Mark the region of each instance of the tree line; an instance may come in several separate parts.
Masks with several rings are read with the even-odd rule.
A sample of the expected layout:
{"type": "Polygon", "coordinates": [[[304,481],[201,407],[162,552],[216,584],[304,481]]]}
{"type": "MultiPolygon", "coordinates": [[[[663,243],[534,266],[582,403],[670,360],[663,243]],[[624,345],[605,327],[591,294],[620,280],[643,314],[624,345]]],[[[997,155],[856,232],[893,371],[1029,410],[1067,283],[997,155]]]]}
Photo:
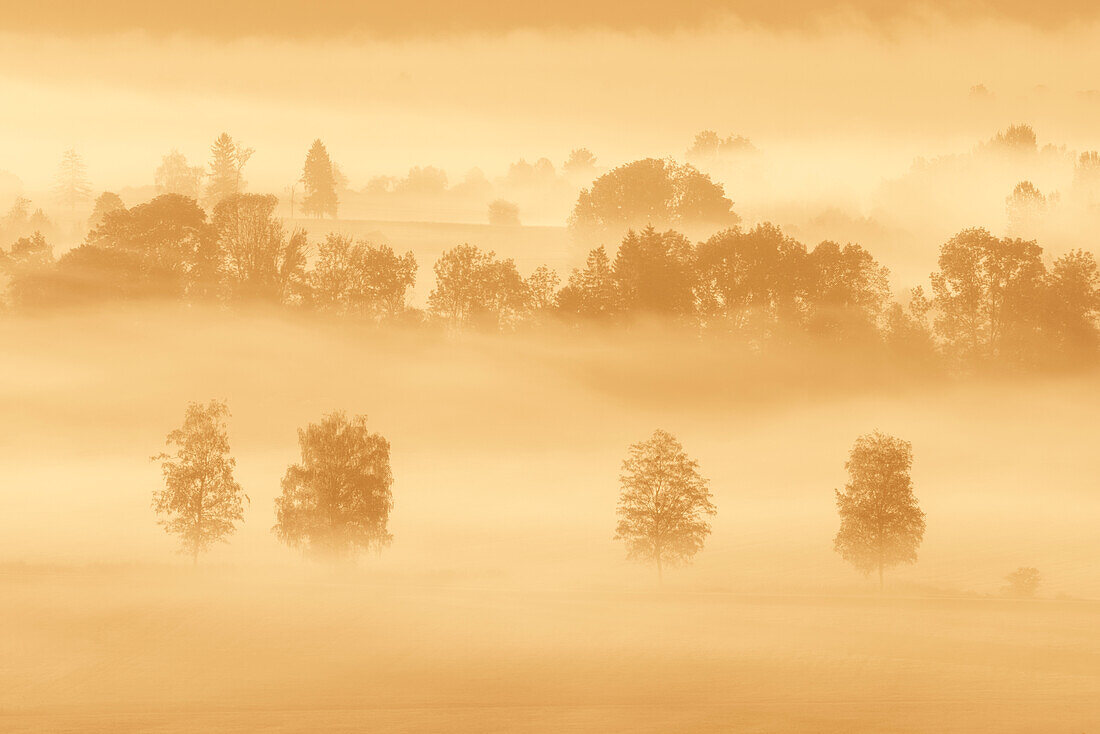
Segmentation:
{"type": "MultiPolygon", "coordinates": [[[[334,412],[298,431],[300,460],[287,467],[276,502],[274,533],[283,543],[320,559],[347,559],[363,551],[380,551],[393,541],[387,525],[394,506],[389,441],[367,427],[366,417],[334,412]]],[[[623,462],[614,539],[624,542],[629,559],[653,565],[660,580],[666,568],[687,564],[702,550],[712,528],[707,520],[717,514],[708,481],[674,435],[659,429],[648,439],[631,445],[623,462]]],[[[182,549],[196,561],[217,542],[226,542],[243,520],[247,495],[235,478],[227,425],[229,414],[225,401],[189,404],[182,425],[166,436],[167,451],[152,457],[162,468],[164,486],[154,491],[152,507],[166,531],[179,537],[182,549]]],[[[856,439],[845,467],[850,477],[844,489],[835,491],[840,526],[833,543],[836,551],[863,574],[877,573],[881,587],[885,569],[914,561],[925,530],[925,516],[914,494],[911,473],[913,456],[911,443],[876,431],[856,439]]]]}
{"type": "Polygon", "coordinates": [[[655,319],[708,335],[734,336],[759,347],[805,337],[830,343],[878,347],[909,360],[959,365],[998,364],[1032,368],[1081,364],[1095,360],[1100,339],[1100,272],[1092,252],[1070,251],[1047,265],[1036,241],[997,237],[983,229],[965,229],[943,244],[928,290],[915,287],[901,303],[891,299],[888,270],[860,245],[825,241],[810,249],[771,224],[728,228],[696,243],[675,230],[660,231],[651,226],[627,232],[613,256],[597,246],[565,281],[545,265],[523,276],[513,260],[465,243],[445,252],[433,266],[435,281],[424,311],[408,304],[419,268],[413,254],[332,233],[313,247],[302,230],[288,231],[276,213],[276,196],[232,193],[215,206],[210,218],[195,199],[169,193],[128,209],[120,204],[103,215],[83,244],[56,259],[41,233],[20,238],[0,254],[10,308],[29,311],[154,299],[216,304],[267,303],[384,323],[429,324],[502,331],[552,324],[625,326],[655,319]]]}

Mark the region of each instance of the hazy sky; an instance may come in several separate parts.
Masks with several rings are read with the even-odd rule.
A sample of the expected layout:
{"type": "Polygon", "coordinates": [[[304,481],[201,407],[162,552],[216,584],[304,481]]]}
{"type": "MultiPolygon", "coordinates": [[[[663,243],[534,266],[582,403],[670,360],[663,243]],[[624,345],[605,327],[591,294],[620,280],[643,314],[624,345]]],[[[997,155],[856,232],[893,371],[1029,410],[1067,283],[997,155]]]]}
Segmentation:
{"type": "Polygon", "coordinates": [[[413,165],[442,165],[455,180],[474,165],[495,176],[515,159],[548,156],[559,166],[572,147],[588,146],[607,167],[646,155],[681,155],[700,128],[747,135],[793,178],[792,193],[816,184],[865,194],[881,176],[902,172],[915,156],[958,152],[1013,122],[1031,122],[1043,141],[1096,148],[1100,101],[1096,21],[1068,22],[1091,11],[1082,4],[1045,5],[1042,28],[1025,22],[1032,6],[1014,2],[1003,12],[978,13],[976,2],[945,3],[948,20],[878,2],[855,3],[866,12],[839,14],[840,4],[793,4],[690,2],[677,17],[693,29],[673,28],[667,3],[645,3],[627,13],[618,4],[573,2],[537,10],[522,4],[480,2],[446,13],[443,3],[420,2],[364,11],[359,3],[282,4],[192,2],[168,12],[161,5],[116,0],[62,13],[58,2],[12,7],[0,36],[0,97],[7,102],[0,120],[0,168],[17,174],[30,192],[49,186],[61,151],[70,146],[82,151],[97,190],[149,184],[161,156],[175,146],[195,162],[205,162],[210,142],[224,129],[257,150],[247,172],[255,188],[278,191],[298,177],[308,143],[321,136],[355,188],[375,174],[401,174],[413,165]],[[976,99],[969,89],[983,83],[991,94],[976,99]],[[720,9],[738,6],[747,25],[720,9]]]}

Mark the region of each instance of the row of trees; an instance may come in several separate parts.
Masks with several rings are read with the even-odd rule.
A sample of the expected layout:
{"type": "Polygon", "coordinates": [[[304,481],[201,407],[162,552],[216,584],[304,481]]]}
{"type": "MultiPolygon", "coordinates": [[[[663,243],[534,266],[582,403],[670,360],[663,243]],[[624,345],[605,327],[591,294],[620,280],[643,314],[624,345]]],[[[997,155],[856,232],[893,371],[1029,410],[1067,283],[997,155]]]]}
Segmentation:
{"type": "MultiPolygon", "coordinates": [[[[367,428],[366,418],[336,412],[298,431],[301,460],[287,467],[275,505],[275,533],[280,540],[313,556],[342,559],[363,550],[380,550],[392,541],[387,522],[394,505],[388,440],[367,428]]],[[[717,513],[707,481],[700,475],[698,464],[672,435],[658,429],[649,439],[630,446],[623,465],[615,538],[625,542],[628,558],[653,564],[660,578],[665,567],[687,564],[702,549],[711,529],[708,519],[717,513]]],[[[247,495],[235,478],[226,422],[229,415],[225,402],[188,405],[182,425],[168,434],[166,443],[170,450],[152,458],[161,464],[164,485],[153,493],[153,507],[166,531],[179,537],[184,551],[195,560],[217,542],[227,541],[243,518],[247,495]]],[[[908,442],[876,432],[857,439],[846,465],[850,480],[836,498],[841,524],[834,543],[837,551],[863,573],[877,571],[881,587],[885,568],[914,561],[926,524],[914,494],[911,480],[912,448],[908,442]]]]}
{"type": "Polygon", "coordinates": [[[657,318],[762,345],[802,333],[833,342],[882,344],[909,357],[930,359],[940,355],[961,366],[990,363],[1030,366],[1083,363],[1095,357],[1100,342],[1100,270],[1092,253],[1081,250],[1068,252],[1047,265],[1035,241],[996,237],[983,229],[965,229],[943,245],[928,291],[914,288],[904,305],[890,301],[889,272],[859,245],[825,241],[810,249],[768,223],[746,230],[731,227],[695,244],[677,231],[648,228],[626,234],[613,258],[600,246],[562,283],[557,273],[543,265],[524,278],[513,261],[464,243],[444,253],[434,265],[435,284],[423,313],[410,308],[407,298],[416,281],[417,264],[413,255],[332,233],[313,249],[302,231],[288,232],[275,213],[275,196],[234,193],[217,205],[210,219],[195,200],[171,193],[131,208],[101,198],[97,223],[84,244],[54,261],[47,241],[39,234],[17,240],[7,253],[0,250],[0,270],[9,277],[9,299],[16,308],[34,309],[146,298],[171,298],[199,302],[258,301],[303,307],[380,322],[436,320],[456,328],[516,329],[520,324],[545,322],[625,324],[640,318],[657,318]]]}
{"type": "MultiPolygon", "coordinates": [[[[289,466],[282,480],[282,493],[275,501],[276,523],[272,531],[287,545],[321,557],[341,558],[360,550],[376,550],[388,545],[392,538],[386,526],[393,505],[388,441],[367,428],[365,416],[348,417],[338,411],[298,431],[301,460],[289,466]]],[[[154,492],[152,505],[166,531],[181,538],[182,549],[197,562],[199,555],[232,535],[244,516],[244,504],[250,500],[234,477],[235,461],[231,456],[226,422],[229,414],[226,402],[214,400],[205,405],[193,403],[186,410],[183,425],[168,434],[166,442],[169,450],[152,458],[161,464],[164,486],[154,492]]]]}

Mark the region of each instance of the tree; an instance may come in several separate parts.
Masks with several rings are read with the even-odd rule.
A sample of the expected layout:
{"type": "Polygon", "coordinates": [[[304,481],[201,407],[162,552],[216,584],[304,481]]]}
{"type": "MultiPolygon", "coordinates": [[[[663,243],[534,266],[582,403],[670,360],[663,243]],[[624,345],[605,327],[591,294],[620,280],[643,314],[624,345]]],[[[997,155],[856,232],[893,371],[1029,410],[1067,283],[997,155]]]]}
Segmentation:
{"type": "Polygon", "coordinates": [[[519,216],[519,208],[517,204],[501,199],[496,199],[488,204],[488,220],[491,225],[502,226],[518,226],[521,224],[519,216]]]}
{"type": "Polygon", "coordinates": [[[321,139],[316,139],[307,154],[301,180],[305,187],[305,198],[302,204],[302,209],[305,214],[320,217],[329,215],[335,218],[337,213],[338,201],[336,190],[336,180],[332,161],[321,139]]]}
{"type": "Polygon", "coordinates": [[[998,239],[983,229],[968,229],[957,234],[940,249],[939,271],[931,275],[936,330],[952,354],[965,361],[1003,357],[1020,358],[1038,333],[1041,310],[1042,289],[1046,272],[1041,259],[1041,250],[1035,242],[1016,239],[998,239]]]}
{"type": "Polygon", "coordinates": [[[1022,598],[1033,598],[1036,594],[1041,581],[1041,574],[1035,567],[1020,567],[1006,576],[1007,585],[1004,590],[1007,595],[1022,598]]]}
{"type": "Polygon", "coordinates": [[[414,286],[417,264],[411,251],[400,257],[388,246],[354,242],[350,236],[331,233],[318,248],[316,264],[310,274],[311,293],[315,306],[325,311],[368,318],[377,322],[398,317],[405,310],[408,291],[414,286]]]}
{"type": "Polygon", "coordinates": [[[574,269],[567,284],[559,293],[558,304],[562,312],[586,319],[601,320],[610,318],[619,312],[620,299],[612,264],[603,246],[590,251],[584,269],[574,269]]]}
{"type": "Polygon", "coordinates": [[[1029,181],[1022,181],[1016,185],[1011,195],[1006,198],[1006,211],[1008,223],[1007,233],[1013,237],[1024,237],[1034,235],[1046,210],[1047,200],[1039,190],[1029,181]]]}
{"type": "Polygon", "coordinates": [[[581,190],[569,221],[570,227],[580,233],[614,234],[651,225],[655,227],[731,227],[739,223],[739,218],[732,210],[732,203],[725,195],[722,186],[713,182],[710,177],[691,166],[664,160],[649,158],[623,165],[597,178],[590,188],[581,190]]]}
{"type": "Polygon", "coordinates": [[[523,280],[511,259],[498,260],[493,251],[485,252],[472,245],[464,244],[444,252],[434,266],[436,285],[429,295],[428,304],[433,313],[449,322],[454,327],[479,324],[499,329],[511,326],[524,311],[527,305],[527,295],[523,280]]]}
{"type": "Polygon", "coordinates": [[[834,540],[834,548],[847,561],[867,575],[877,569],[881,590],[884,569],[903,563],[915,563],[925,528],[925,514],[919,507],[914,493],[910,473],[912,465],[912,448],[909,442],[877,432],[857,438],[845,467],[850,477],[843,492],[836,490],[836,500],[841,522],[840,528],[834,540]]]}
{"type": "Polygon", "coordinates": [[[1067,253],[1054,262],[1047,279],[1044,326],[1057,354],[1070,359],[1093,356],[1100,343],[1097,321],[1100,316],[1100,270],[1092,253],[1076,249],[1067,253]]]}
{"type": "Polygon", "coordinates": [[[570,155],[563,165],[563,170],[568,177],[575,179],[579,179],[590,180],[595,172],[597,163],[595,155],[587,148],[572,149],[570,155]]]}
{"type": "Polygon", "coordinates": [[[718,233],[699,245],[696,251],[697,293],[701,315],[709,324],[747,333],[763,338],[769,336],[781,324],[793,326],[801,322],[806,301],[807,271],[807,253],[804,245],[786,235],[776,225],[764,223],[745,233],[735,227],[718,233]]]}
{"type": "Polygon", "coordinates": [[[813,332],[841,336],[873,336],[890,296],[889,270],[877,262],[870,253],[857,244],[848,244],[842,247],[835,242],[823,241],[810,252],[805,261],[807,326],[813,332]]]}
{"type": "Polygon", "coordinates": [[[125,209],[125,206],[121,198],[116,193],[110,192],[104,192],[95,200],[92,213],[88,223],[89,229],[93,230],[103,223],[107,215],[113,212],[125,209]]]}
{"type": "Polygon", "coordinates": [[[694,139],[691,147],[687,152],[686,157],[690,160],[695,160],[699,161],[716,158],[722,155],[756,150],[750,140],[742,136],[735,136],[731,135],[723,139],[714,130],[704,130],[697,134],[694,139]]]}
{"type": "Polygon", "coordinates": [[[214,295],[221,267],[217,243],[206,220],[206,213],[195,200],[176,194],[165,194],[130,209],[118,209],[107,214],[102,222],[88,234],[87,244],[99,248],[125,251],[136,256],[140,263],[139,276],[144,283],[164,295],[179,295],[185,292],[198,299],[214,295]]]}
{"type": "Polygon", "coordinates": [[[70,208],[70,218],[75,221],[75,209],[77,205],[90,199],[92,191],[90,183],[87,178],[85,165],[82,157],[73,149],[69,149],[64,152],[55,178],[54,193],[58,203],[70,208]]]}
{"type": "Polygon", "coordinates": [[[247,194],[234,194],[222,200],[214,209],[212,223],[220,250],[225,259],[225,272],[232,295],[240,299],[286,303],[300,298],[307,281],[306,266],[307,244],[305,232],[299,230],[287,235],[281,221],[273,214],[279,200],[273,195],[247,194]]]}
{"type": "Polygon", "coordinates": [[[244,189],[243,168],[254,152],[252,148],[247,148],[236,142],[228,134],[223,132],[211,147],[211,160],[208,174],[210,179],[206,189],[206,203],[209,208],[215,206],[227,197],[241,193],[244,189]]]}
{"type": "Polygon", "coordinates": [[[198,200],[201,196],[201,185],[204,171],[202,166],[191,166],[184,155],[174,148],[169,154],[163,156],[161,164],[157,169],[154,177],[156,189],[159,194],[176,194],[198,200]]]}
{"type": "Polygon", "coordinates": [[[191,402],[186,411],[183,425],[167,435],[166,445],[175,447],[174,453],[154,456],[152,460],[161,462],[165,487],[153,492],[153,506],[167,532],[180,536],[184,551],[190,553],[196,564],[200,552],[206,551],[216,542],[224,542],[235,530],[235,524],[243,519],[243,502],[247,497],[233,476],[235,461],[231,456],[225,421],[229,414],[225,402],[213,400],[205,406],[191,402]]]}
{"type": "Polygon", "coordinates": [[[335,412],[298,431],[302,462],[289,467],[282,481],[282,495],[275,500],[277,522],[273,530],[282,542],[313,555],[334,558],[344,557],[358,550],[379,550],[389,545],[393,537],[386,528],[393,505],[389,442],[380,435],[367,430],[365,415],[349,419],[341,412],[335,412]]]}
{"type": "Polygon", "coordinates": [[[623,309],[630,312],[664,316],[688,316],[694,311],[695,259],[694,249],[688,239],[675,231],[659,232],[650,226],[639,232],[630,231],[622,242],[614,262],[614,272],[623,309]]]}
{"type": "Polygon", "coordinates": [[[162,296],[165,292],[155,283],[151,283],[143,272],[144,264],[138,254],[127,250],[97,247],[85,244],[67,252],[58,259],[54,267],[25,273],[13,279],[10,288],[13,304],[24,309],[47,309],[69,307],[83,307],[109,302],[130,301],[162,296]]]}
{"type": "Polygon", "coordinates": [[[698,474],[698,463],[687,456],[679,442],[666,431],[656,430],[650,440],[633,444],[624,460],[615,539],[625,541],[629,559],[654,563],[660,580],[665,565],[673,566],[689,562],[702,548],[711,527],[705,518],[716,514],[707,481],[698,474]]]}
{"type": "Polygon", "coordinates": [[[558,274],[547,266],[543,265],[537,267],[524,282],[527,292],[530,310],[536,314],[549,313],[557,303],[557,294],[560,283],[560,278],[558,274]]]}

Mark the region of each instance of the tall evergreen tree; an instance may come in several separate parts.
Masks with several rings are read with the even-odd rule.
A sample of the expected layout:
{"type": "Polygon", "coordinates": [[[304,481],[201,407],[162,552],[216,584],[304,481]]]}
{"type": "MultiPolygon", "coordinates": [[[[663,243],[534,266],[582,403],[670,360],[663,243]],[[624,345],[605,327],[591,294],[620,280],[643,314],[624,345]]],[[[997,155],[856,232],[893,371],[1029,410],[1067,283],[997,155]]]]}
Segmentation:
{"type": "Polygon", "coordinates": [[[306,195],[302,205],[303,211],[308,215],[318,217],[329,215],[336,219],[338,202],[334,166],[324,145],[320,139],[316,139],[307,154],[302,177],[306,195]]]}
{"type": "Polygon", "coordinates": [[[228,134],[223,132],[211,147],[211,159],[206,190],[206,205],[211,208],[229,196],[241,193],[246,185],[242,174],[244,166],[254,152],[252,148],[247,148],[236,142],[228,134]]]}
{"type": "Polygon", "coordinates": [[[63,154],[56,177],[54,188],[54,193],[58,202],[70,209],[70,217],[75,220],[75,209],[77,205],[90,199],[92,194],[91,185],[87,178],[85,165],[82,156],[73,149],[68,149],[63,154]]]}

